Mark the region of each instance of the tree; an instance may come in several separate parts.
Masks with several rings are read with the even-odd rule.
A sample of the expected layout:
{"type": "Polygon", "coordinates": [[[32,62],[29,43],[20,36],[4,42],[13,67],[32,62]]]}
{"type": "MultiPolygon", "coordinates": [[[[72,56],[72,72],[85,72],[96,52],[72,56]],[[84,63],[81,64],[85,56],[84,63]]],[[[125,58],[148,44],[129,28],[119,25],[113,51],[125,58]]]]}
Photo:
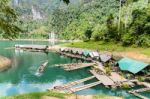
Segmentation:
{"type": "Polygon", "coordinates": [[[67,4],[71,3],[70,2],[70,0],[62,0],[67,4]]]}
{"type": "Polygon", "coordinates": [[[22,30],[14,23],[17,21],[17,15],[14,10],[14,9],[10,7],[8,3],[9,3],[8,0],[0,0],[0,34],[5,38],[11,39],[17,37],[19,32],[22,30]]]}

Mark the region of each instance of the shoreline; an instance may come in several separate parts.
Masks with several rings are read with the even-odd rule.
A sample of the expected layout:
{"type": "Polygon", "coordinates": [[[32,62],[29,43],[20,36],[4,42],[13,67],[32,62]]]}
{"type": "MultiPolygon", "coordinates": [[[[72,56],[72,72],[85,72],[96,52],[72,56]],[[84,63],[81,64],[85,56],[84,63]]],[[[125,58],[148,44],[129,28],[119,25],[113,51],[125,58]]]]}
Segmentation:
{"type": "Polygon", "coordinates": [[[0,41],[49,41],[62,42],[78,42],[82,40],[64,40],[54,39],[56,40],[50,39],[15,39],[11,40],[7,39],[0,39],[0,41]]]}

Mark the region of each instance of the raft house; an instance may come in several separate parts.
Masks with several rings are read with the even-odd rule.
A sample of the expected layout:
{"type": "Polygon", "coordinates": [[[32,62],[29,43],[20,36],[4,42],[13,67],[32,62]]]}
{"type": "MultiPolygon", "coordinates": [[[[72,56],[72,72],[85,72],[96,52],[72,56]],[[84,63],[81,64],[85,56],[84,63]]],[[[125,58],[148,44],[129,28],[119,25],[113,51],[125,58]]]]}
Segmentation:
{"type": "MultiPolygon", "coordinates": [[[[66,92],[70,92],[70,93],[82,90],[95,86],[99,84],[102,84],[107,87],[113,87],[111,88],[121,87],[125,84],[129,85],[130,87],[134,87],[136,84],[145,86],[145,88],[143,88],[136,90],[132,90],[128,92],[131,93],[136,96],[143,99],[145,99],[147,98],[137,93],[142,92],[149,91],[150,89],[150,84],[146,82],[142,83],[140,83],[139,79],[138,81],[136,76],[141,75],[143,76],[146,75],[146,78],[150,78],[148,75],[149,75],[150,68],[149,64],[132,59],[128,58],[123,58],[118,61],[113,68],[114,69],[114,70],[111,71],[110,75],[106,74],[106,72],[104,64],[113,60],[113,59],[112,55],[101,53],[94,51],[85,50],[76,48],[70,48],[64,49],[66,48],[61,48],[60,51],[60,53],[69,57],[80,58],[87,60],[90,60],[90,62],[95,62],[96,64],[93,70],[90,70],[90,72],[93,76],[91,77],[97,78],[98,81],[94,83],[88,84],[80,87],[74,88],[75,85],[81,83],[82,80],[83,82],[83,79],[76,81],[73,82],[79,82],[77,83],[76,83],[71,86],[71,85],[68,87],[60,86],[56,86],[55,90],[65,90],[66,92]],[[122,76],[121,72],[122,72],[128,75],[128,74],[133,75],[132,79],[127,76],[122,76]],[[114,68],[118,68],[117,69],[116,71],[114,68]]],[[[67,84],[74,83],[72,82],[71,82],[67,84]]],[[[89,80],[88,78],[86,81],[89,80]]],[[[80,68],[80,65],[79,66],[80,68]]]]}

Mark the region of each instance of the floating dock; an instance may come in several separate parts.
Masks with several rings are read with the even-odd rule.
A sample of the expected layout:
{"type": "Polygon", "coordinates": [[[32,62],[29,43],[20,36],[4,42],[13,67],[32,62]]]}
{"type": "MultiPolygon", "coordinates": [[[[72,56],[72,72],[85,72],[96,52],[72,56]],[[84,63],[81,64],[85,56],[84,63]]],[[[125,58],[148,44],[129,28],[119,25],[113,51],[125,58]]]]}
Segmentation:
{"type": "Polygon", "coordinates": [[[114,86],[115,84],[109,77],[105,75],[101,75],[97,74],[94,70],[90,70],[90,71],[102,84],[106,86],[114,86]]]}
{"type": "Polygon", "coordinates": [[[15,45],[15,48],[20,49],[29,49],[40,50],[44,50],[48,49],[48,46],[46,45],[17,45],[19,44],[15,45]]]}
{"type": "Polygon", "coordinates": [[[150,99],[144,96],[139,94],[139,93],[143,92],[150,91],[150,84],[145,82],[137,82],[141,85],[143,85],[147,88],[143,88],[129,91],[129,93],[130,93],[136,96],[137,97],[141,98],[142,99],[150,99]]]}
{"type": "Polygon", "coordinates": [[[70,64],[60,64],[56,65],[56,66],[64,68],[64,70],[69,71],[80,69],[93,66],[97,63],[72,63],[70,64]]]}
{"type": "Polygon", "coordinates": [[[74,81],[60,86],[63,88],[69,88],[76,85],[81,83],[92,79],[96,77],[92,76],[90,77],[88,77],[80,80],[74,81]]]}
{"type": "Polygon", "coordinates": [[[69,89],[73,92],[72,93],[86,89],[93,87],[102,83],[99,81],[92,83],[84,85],[85,86],[75,87],[77,88],[73,88],[69,89]]]}
{"type": "Polygon", "coordinates": [[[140,98],[143,99],[150,99],[146,97],[135,92],[131,92],[131,94],[135,95],[135,96],[140,98]]]}
{"type": "MultiPolygon", "coordinates": [[[[74,86],[84,82],[92,79],[96,77],[94,76],[90,76],[92,77],[89,77],[79,80],[68,83],[60,86],[55,86],[54,89],[51,90],[53,90],[62,92],[67,93],[72,93],[83,90],[89,88],[90,88],[99,84],[101,84],[101,82],[99,81],[84,85],[83,86],[75,87],[74,86]]],[[[47,89],[50,90],[52,89],[47,89]]]]}

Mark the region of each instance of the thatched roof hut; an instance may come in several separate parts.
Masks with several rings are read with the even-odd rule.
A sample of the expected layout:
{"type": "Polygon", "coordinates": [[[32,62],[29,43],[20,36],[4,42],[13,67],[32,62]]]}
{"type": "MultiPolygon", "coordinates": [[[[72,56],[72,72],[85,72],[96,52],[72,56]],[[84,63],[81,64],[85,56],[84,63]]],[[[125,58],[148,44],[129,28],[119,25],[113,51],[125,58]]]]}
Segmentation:
{"type": "Polygon", "coordinates": [[[3,71],[7,69],[11,66],[11,60],[5,57],[1,56],[0,57],[0,71],[3,71]]]}

